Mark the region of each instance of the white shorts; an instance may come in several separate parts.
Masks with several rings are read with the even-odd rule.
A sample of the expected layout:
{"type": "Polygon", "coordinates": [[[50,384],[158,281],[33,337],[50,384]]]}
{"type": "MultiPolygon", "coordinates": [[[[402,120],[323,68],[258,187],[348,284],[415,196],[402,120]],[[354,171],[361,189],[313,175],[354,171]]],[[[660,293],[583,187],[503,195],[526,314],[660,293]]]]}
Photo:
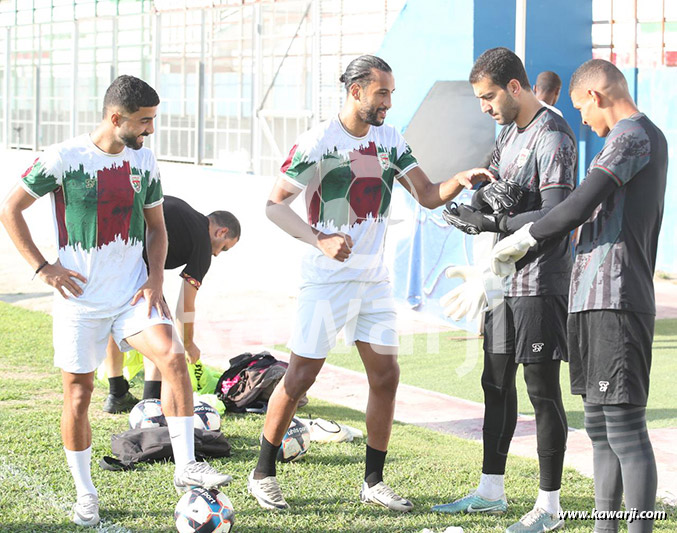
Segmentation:
{"type": "Polygon", "coordinates": [[[119,313],[109,317],[99,318],[91,318],[78,313],[66,312],[63,308],[54,313],[53,326],[54,364],[68,373],[81,374],[92,372],[105,360],[109,336],[111,335],[123,353],[132,349],[125,339],[156,324],[165,324],[172,325],[171,319],[161,317],[155,308],[152,309],[150,319],[148,315],[146,300],[142,299],[133,306],[127,304],[121,308],[119,313]]]}
{"type": "Polygon", "coordinates": [[[360,340],[378,346],[398,346],[398,339],[396,323],[396,313],[390,283],[384,281],[375,283],[359,282],[348,282],[321,284],[309,284],[302,286],[299,294],[297,315],[291,339],[287,345],[296,355],[314,359],[323,359],[335,345],[338,332],[345,327],[345,340],[349,346],[360,340]]]}

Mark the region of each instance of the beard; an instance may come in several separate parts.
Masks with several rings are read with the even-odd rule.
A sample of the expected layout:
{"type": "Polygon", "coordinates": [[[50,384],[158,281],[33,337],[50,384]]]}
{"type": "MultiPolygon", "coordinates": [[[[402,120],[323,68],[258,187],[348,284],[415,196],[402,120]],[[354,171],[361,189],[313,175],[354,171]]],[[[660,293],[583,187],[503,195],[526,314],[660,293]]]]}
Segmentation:
{"type": "Polygon", "coordinates": [[[365,106],[359,110],[359,116],[365,123],[376,126],[380,126],[384,123],[384,119],[382,119],[377,115],[381,111],[387,111],[387,108],[383,107],[380,108],[376,107],[369,107],[365,106]]]}
{"type": "Polygon", "coordinates": [[[512,97],[508,97],[510,98],[500,110],[501,119],[497,121],[500,125],[504,125],[512,123],[516,118],[519,113],[520,108],[518,103],[512,97]]]}
{"type": "MultiPolygon", "coordinates": [[[[124,144],[126,146],[132,149],[137,150],[141,149],[143,146],[143,141],[140,142],[137,140],[139,136],[137,135],[121,135],[120,138],[124,144]]],[[[147,136],[147,134],[142,134],[143,137],[147,136]]]]}

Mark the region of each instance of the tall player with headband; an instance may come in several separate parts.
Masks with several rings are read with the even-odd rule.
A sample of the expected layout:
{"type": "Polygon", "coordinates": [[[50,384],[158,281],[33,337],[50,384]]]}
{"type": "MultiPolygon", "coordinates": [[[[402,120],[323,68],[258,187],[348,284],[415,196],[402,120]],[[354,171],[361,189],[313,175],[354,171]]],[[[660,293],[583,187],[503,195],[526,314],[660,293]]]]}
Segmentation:
{"type": "Polygon", "coordinates": [[[279,447],[300,399],[313,383],[335,341],[337,332],[345,326],[347,343],[356,345],[369,380],[369,397],[366,412],[367,438],[365,475],[360,494],[361,502],[378,504],[395,511],[409,511],[414,506],[383,482],[383,469],[391,432],[399,373],[395,313],[387,270],[383,263],[383,251],[393,186],[396,179],[426,208],[435,208],[458,195],[464,188],[493,177],[486,169],[471,169],[434,185],[420,168],[407,143],[395,128],[384,123],[395,86],[393,74],[387,63],[378,57],[366,55],[352,61],[340,79],[347,92],[345,104],[338,115],[301,135],[281,169],[282,175],[274,186],[267,204],[267,216],[287,233],[311,246],[302,264],[303,283],[300,290],[296,325],[289,346],[292,352],[287,373],[270,398],[258,463],[249,476],[248,489],[264,509],[284,509],[288,507],[277,482],[275,460],[279,447]],[[306,197],[307,223],[293,212],[289,205],[303,191],[306,197]]]}

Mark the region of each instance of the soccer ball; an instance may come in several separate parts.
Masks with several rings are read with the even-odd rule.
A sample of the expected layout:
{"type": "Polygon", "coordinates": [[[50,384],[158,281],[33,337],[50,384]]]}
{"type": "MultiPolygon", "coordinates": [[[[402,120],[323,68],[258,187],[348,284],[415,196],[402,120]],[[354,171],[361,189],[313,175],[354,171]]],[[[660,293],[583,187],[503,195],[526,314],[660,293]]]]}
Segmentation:
{"type": "Polygon", "coordinates": [[[194,427],[205,430],[219,430],[221,426],[221,418],[217,410],[205,402],[201,402],[194,406],[194,427]]]}
{"type": "Polygon", "coordinates": [[[202,488],[194,488],[182,496],[177,504],[174,515],[177,529],[180,533],[226,533],[232,530],[234,522],[234,510],[230,499],[218,490],[209,490],[202,488]]]}
{"type": "Polygon", "coordinates": [[[162,411],[160,399],[145,399],[136,404],[129,414],[129,424],[131,429],[158,427],[163,426],[167,426],[166,418],[162,411]]]}
{"type": "Polygon", "coordinates": [[[300,421],[298,418],[294,417],[289,428],[283,437],[282,443],[278,451],[277,460],[283,462],[290,462],[298,459],[307,453],[310,443],[310,430],[307,425],[300,421]]]}

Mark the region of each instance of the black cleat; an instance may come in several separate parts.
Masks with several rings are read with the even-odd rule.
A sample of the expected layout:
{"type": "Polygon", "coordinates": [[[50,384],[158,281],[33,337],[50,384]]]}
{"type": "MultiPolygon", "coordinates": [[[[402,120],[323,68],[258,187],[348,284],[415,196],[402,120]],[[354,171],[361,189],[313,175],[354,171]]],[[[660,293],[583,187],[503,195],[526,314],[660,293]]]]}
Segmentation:
{"type": "Polygon", "coordinates": [[[120,413],[125,413],[131,411],[134,406],[140,401],[128,391],[121,397],[117,397],[111,394],[108,395],[103,406],[103,411],[109,413],[115,414],[120,413]]]}

